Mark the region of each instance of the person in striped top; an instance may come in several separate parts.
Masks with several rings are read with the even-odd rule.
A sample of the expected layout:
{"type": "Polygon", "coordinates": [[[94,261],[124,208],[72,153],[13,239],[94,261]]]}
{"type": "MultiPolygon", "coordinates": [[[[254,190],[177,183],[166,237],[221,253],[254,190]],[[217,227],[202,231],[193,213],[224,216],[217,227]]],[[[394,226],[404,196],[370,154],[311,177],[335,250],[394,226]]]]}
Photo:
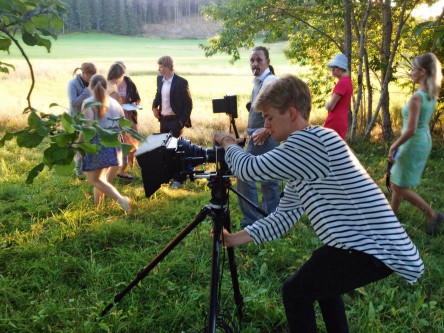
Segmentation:
{"type": "Polygon", "coordinates": [[[262,89],[254,104],[255,109],[262,112],[265,119],[265,125],[273,139],[285,142],[268,153],[257,156],[247,154],[237,145],[234,136],[221,131],[215,134],[214,141],[225,149],[225,159],[234,176],[249,181],[287,180],[284,193],[275,212],[236,233],[231,234],[224,230],[222,241],[225,246],[236,246],[252,242],[256,244],[273,240],[284,234],[306,213],[313,228],[323,244],[297,272],[285,280],[283,287],[283,300],[290,332],[317,333],[314,302],[318,301],[328,332],[348,332],[348,326],[342,294],[388,276],[394,271],[409,282],[414,282],[423,274],[424,266],[417,249],[397,219],[383,193],[371,178],[346,144],[334,130],[310,125],[311,97],[308,86],[296,76],[286,75],[262,89]]]}

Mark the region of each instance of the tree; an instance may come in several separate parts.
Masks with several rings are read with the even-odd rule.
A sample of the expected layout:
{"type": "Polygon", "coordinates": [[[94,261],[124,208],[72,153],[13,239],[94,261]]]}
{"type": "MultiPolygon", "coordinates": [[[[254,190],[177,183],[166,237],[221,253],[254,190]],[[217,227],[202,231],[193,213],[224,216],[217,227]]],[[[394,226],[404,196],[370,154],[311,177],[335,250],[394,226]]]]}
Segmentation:
{"type": "MultiPolygon", "coordinates": [[[[340,52],[348,55],[352,65],[352,73],[359,72],[359,63],[364,74],[358,77],[358,93],[379,91],[381,96],[377,108],[373,111],[372,98],[367,99],[367,116],[360,120],[353,118],[351,130],[359,130],[358,124],[362,123],[360,131],[365,133],[367,138],[379,118],[379,110],[382,110],[382,123],[383,135],[386,140],[390,139],[392,133],[389,109],[389,84],[394,81],[397,67],[403,60],[399,50],[409,41],[403,33],[407,25],[412,22],[411,12],[418,4],[427,2],[423,0],[393,2],[389,0],[378,1],[320,0],[313,1],[305,0],[231,0],[221,5],[209,5],[204,11],[206,15],[223,24],[223,30],[216,36],[209,39],[207,44],[201,46],[208,57],[220,52],[232,55],[232,62],[239,59],[239,48],[252,48],[258,35],[264,37],[265,41],[288,40],[288,46],[284,52],[289,60],[311,68],[307,76],[314,98],[314,104],[320,107],[331,90],[331,82],[326,81],[326,62],[336,53],[340,52]],[[349,25],[350,14],[354,23],[349,25]],[[374,82],[380,85],[374,88],[374,82]],[[350,48],[352,57],[348,54],[350,48]]],[[[352,115],[356,118],[360,114],[356,109],[352,115]]],[[[355,99],[361,102],[362,94],[355,99]]]]}
{"type": "MultiPolygon", "coordinates": [[[[123,129],[120,133],[100,128],[95,121],[90,127],[85,125],[90,121],[80,116],[74,118],[66,113],[56,115],[37,111],[32,107],[31,96],[35,81],[32,66],[23,48],[21,43],[31,46],[44,46],[50,53],[51,41],[46,36],[57,38],[56,32],[63,27],[63,17],[66,13],[65,5],[61,0],[1,0],[0,5],[0,51],[8,52],[13,43],[18,48],[28,64],[31,75],[31,86],[27,98],[28,105],[22,113],[28,114],[28,126],[22,130],[10,133],[6,133],[0,141],[0,148],[4,146],[6,141],[15,139],[18,146],[28,148],[35,148],[41,145],[48,145],[43,152],[42,161],[28,173],[27,183],[32,183],[33,179],[47,166],[50,169],[54,167],[64,172],[66,168],[74,170],[73,158],[76,151],[94,153],[99,149],[98,145],[90,144],[89,140],[97,133],[100,138],[100,142],[105,146],[121,146],[125,155],[129,153],[132,146],[120,143],[118,138],[121,133],[128,132],[135,137],[141,140],[145,139],[130,128],[132,123],[124,118],[116,119],[123,129]],[[78,142],[79,132],[82,132],[85,138],[85,142],[78,142]],[[21,34],[22,42],[15,38],[17,33],[21,34]]],[[[7,73],[12,66],[5,63],[0,63],[1,71],[7,73]]]]}

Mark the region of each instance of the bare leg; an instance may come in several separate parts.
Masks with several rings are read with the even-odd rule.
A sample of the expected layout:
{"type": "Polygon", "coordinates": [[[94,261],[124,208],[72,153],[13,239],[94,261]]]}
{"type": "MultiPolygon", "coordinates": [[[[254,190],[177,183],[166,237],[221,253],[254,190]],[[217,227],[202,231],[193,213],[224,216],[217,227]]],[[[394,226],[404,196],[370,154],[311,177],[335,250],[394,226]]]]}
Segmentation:
{"type": "Polygon", "coordinates": [[[106,174],[106,178],[109,183],[112,183],[117,175],[120,168],[119,166],[113,166],[109,168],[106,174]]]}
{"type": "Polygon", "coordinates": [[[130,210],[129,205],[129,197],[123,197],[118,191],[112,184],[108,182],[107,177],[108,167],[103,169],[95,170],[85,172],[88,181],[94,188],[95,204],[99,204],[103,198],[103,194],[118,202],[121,207],[127,212],[130,210]]]}
{"type": "Polygon", "coordinates": [[[392,184],[393,193],[392,194],[391,206],[394,212],[396,213],[399,207],[402,200],[406,200],[410,203],[418,208],[422,211],[427,215],[429,221],[433,221],[436,217],[436,213],[428,204],[424,199],[412,190],[408,188],[403,188],[396,185],[392,184]]]}

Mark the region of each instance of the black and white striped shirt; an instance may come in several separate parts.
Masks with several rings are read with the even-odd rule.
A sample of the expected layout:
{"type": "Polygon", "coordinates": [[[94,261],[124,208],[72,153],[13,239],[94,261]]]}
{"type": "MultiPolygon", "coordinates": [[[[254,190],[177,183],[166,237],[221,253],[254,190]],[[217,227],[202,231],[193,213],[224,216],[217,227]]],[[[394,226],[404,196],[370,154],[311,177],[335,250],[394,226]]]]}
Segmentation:
{"type": "Polygon", "coordinates": [[[231,170],[239,178],[248,181],[287,180],[283,196],[275,212],[244,229],[254,240],[256,244],[278,238],[284,234],[306,213],[316,233],[324,244],[342,249],[353,249],[367,253],[381,260],[390,268],[410,282],[414,282],[423,274],[424,266],[416,248],[397,219],[384,195],[362,166],[343,140],[332,130],[317,126],[310,126],[303,130],[294,132],[282,145],[267,153],[257,156],[248,155],[237,145],[229,146],[226,151],[225,159],[231,170]]]}

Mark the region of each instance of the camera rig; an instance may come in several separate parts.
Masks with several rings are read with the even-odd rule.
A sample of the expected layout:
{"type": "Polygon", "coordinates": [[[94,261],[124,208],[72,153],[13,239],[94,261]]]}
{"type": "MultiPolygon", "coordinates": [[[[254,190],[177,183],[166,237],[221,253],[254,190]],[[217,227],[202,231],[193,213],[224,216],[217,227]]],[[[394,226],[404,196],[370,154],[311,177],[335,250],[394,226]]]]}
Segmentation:
{"type": "MultiPolygon", "coordinates": [[[[113,302],[108,304],[101,313],[102,317],[135,286],[152,271],[155,266],[160,262],[195,228],[208,217],[212,219],[213,229],[212,262],[210,288],[210,296],[207,323],[204,329],[205,333],[214,333],[222,331],[226,333],[240,333],[240,322],[243,317],[243,297],[240,291],[234,251],[232,247],[227,248],[228,259],[234,300],[238,323],[232,322],[221,312],[220,295],[220,283],[222,275],[221,266],[221,261],[223,229],[231,231],[231,220],[228,202],[229,198],[228,192],[231,190],[265,216],[268,215],[262,209],[231,187],[231,173],[225,161],[225,150],[221,147],[205,148],[192,144],[184,138],[175,138],[169,133],[149,135],[140,146],[135,155],[141,170],[145,193],[148,197],[158,190],[162,183],[166,183],[173,178],[179,180],[199,178],[206,178],[211,189],[211,198],[209,203],[200,210],[192,221],[156,256],[137,275],[121,292],[115,295],[113,302]],[[194,167],[207,162],[216,164],[216,171],[209,173],[194,170],[194,167]]],[[[228,114],[237,138],[239,137],[234,120],[237,116],[237,107],[236,96],[226,96],[222,99],[213,100],[213,113],[224,112],[228,114]]]]}

